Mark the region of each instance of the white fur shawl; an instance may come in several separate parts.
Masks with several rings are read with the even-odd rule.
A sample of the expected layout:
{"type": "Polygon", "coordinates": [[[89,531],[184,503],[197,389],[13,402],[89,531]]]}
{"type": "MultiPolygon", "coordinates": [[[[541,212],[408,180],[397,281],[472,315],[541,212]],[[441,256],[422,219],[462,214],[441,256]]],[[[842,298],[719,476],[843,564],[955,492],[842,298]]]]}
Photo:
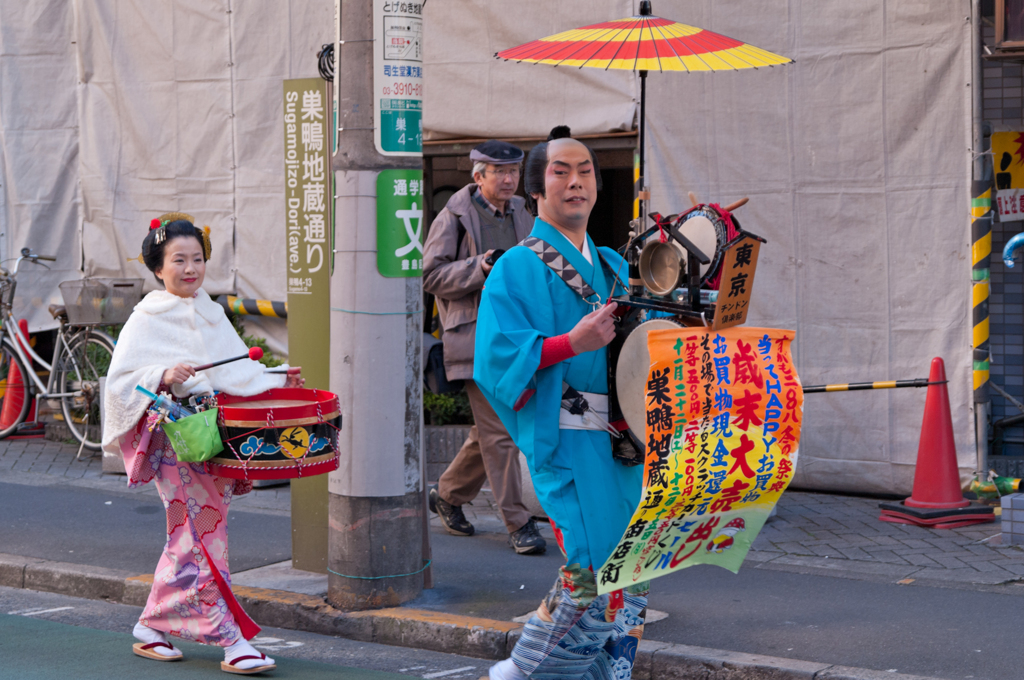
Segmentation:
{"type": "MultiPolygon", "coordinates": [[[[195,366],[245,354],[248,349],[233,328],[221,306],[214,302],[201,288],[195,298],[183,298],[162,290],[151,292],[137,305],[118,337],[105,385],[103,436],[103,450],[120,455],[115,440],[132,430],[150,403],[150,399],[135,390],[136,384],[155,392],[165,370],[179,363],[195,366]]],[[[239,396],[250,396],[284,385],[285,374],[266,374],[260,362],[244,359],[221,366],[201,371],[181,385],[173,385],[173,392],[180,397],[192,394],[209,394],[216,390],[239,396]]]]}

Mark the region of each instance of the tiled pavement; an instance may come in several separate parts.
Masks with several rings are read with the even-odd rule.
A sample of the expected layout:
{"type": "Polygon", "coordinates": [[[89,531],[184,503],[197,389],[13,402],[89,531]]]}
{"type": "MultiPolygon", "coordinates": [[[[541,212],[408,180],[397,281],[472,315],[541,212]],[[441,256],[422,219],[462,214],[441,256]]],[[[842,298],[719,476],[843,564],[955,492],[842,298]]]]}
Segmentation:
{"type": "MultiPolygon", "coordinates": [[[[939,530],[879,522],[877,499],[794,491],[783,495],[776,515],[764,527],[747,558],[748,567],[796,571],[871,580],[901,581],[976,587],[999,585],[1024,579],[1024,551],[1020,547],[999,545],[999,522],[949,530],[939,530]]],[[[70,485],[126,494],[156,494],[152,484],[129,490],[122,475],[102,475],[99,456],[76,462],[77,446],[37,439],[16,441],[0,441],[0,482],[34,485],[70,485]]],[[[288,486],[259,489],[234,501],[238,510],[278,514],[290,513],[290,491],[288,486]]],[[[491,495],[486,489],[471,505],[464,506],[466,517],[481,531],[504,532],[491,495]]],[[[430,518],[436,526],[437,516],[430,518]]]]}
{"type": "MultiPolygon", "coordinates": [[[[81,461],[76,460],[78,446],[42,439],[27,439],[23,440],[0,440],[0,482],[45,486],[68,485],[83,488],[90,488],[116,494],[158,496],[154,484],[142,485],[134,489],[128,488],[125,475],[102,474],[100,456],[89,457],[89,452],[83,452],[81,461]]],[[[267,514],[290,515],[290,488],[286,485],[255,490],[251,493],[233,500],[232,505],[234,509],[267,514]]]]}

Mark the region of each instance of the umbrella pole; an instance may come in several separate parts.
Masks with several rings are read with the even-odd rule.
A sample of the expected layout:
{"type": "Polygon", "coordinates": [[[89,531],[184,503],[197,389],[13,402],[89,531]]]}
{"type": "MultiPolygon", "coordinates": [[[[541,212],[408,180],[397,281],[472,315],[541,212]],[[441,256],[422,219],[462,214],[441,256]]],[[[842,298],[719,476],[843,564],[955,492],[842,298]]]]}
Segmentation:
{"type": "Polygon", "coordinates": [[[646,219],[649,199],[645,199],[645,132],[646,86],[647,70],[640,70],[640,102],[639,125],[639,185],[638,189],[640,198],[640,207],[641,231],[646,227],[646,219]]]}

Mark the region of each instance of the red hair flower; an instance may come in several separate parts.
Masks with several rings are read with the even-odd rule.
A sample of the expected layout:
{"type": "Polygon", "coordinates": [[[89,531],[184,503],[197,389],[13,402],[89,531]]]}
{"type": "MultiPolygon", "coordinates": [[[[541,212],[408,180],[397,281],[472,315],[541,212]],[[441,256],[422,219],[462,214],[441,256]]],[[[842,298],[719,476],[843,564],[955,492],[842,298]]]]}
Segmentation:
{"type": "Polygon", "coordinates": [[[151,221],[150,226],[150,230],[154,230],[160,228],[161,226],[161,222],[159,218],[155,218],[151,221]]]}

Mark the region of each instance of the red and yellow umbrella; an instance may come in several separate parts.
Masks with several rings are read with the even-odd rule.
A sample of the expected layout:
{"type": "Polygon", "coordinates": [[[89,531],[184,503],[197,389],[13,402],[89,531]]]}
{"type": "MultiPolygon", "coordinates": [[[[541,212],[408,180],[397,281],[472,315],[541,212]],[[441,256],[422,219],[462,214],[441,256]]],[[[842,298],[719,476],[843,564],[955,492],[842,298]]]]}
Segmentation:
{"type": "Polygon", "coordinates": [[[497,58],[526,63],[639,71],[641,90],[639,123],[640,187],[644,186],[644,162],[646,78],[649,71],[729,71],[793,63],[791,59],[707,30],[654,16],[650,0],[641,0],[639,15],[592,25],[560,33],[496,53],[497,58]]]}
{"type": "Polygon", "coordinates": [[[641,15],[596,24],[560,33],[497,53],[498,58],[520,62],[567,66],[644,71],[715,71],[747,69],[791,63],[791,59],[713,32],[644,13],[647,4],[641,8],[641,15]]]}

